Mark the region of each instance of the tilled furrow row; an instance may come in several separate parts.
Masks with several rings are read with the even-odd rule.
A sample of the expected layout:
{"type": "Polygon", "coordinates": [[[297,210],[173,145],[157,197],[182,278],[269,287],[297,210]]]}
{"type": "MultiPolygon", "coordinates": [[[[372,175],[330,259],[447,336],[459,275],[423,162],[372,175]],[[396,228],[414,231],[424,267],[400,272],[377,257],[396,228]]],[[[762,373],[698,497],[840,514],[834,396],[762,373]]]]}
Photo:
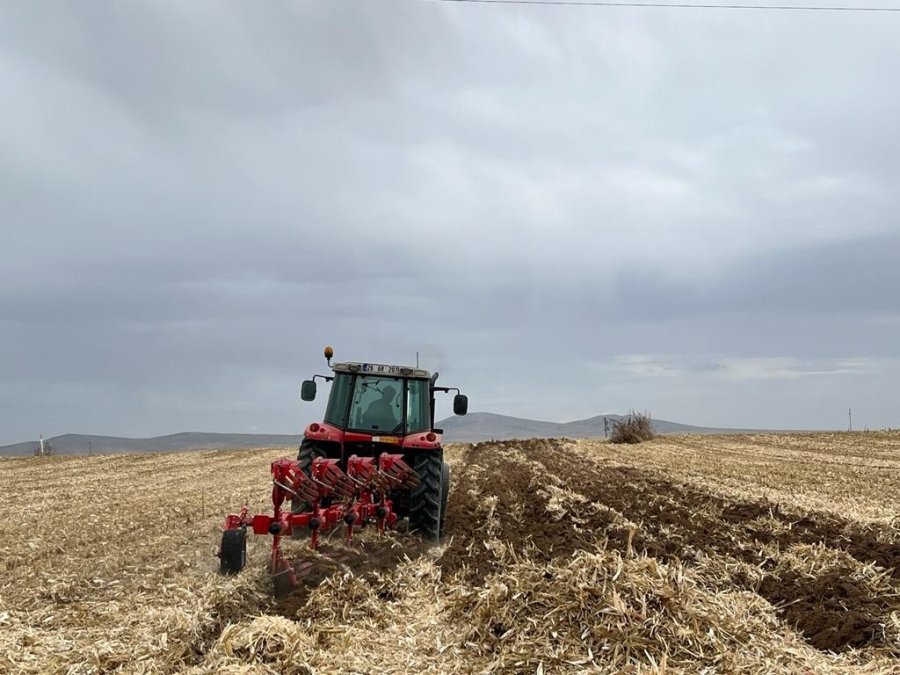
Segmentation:
{"type": "MultiPolygon", "coordinates": [[[[557,476],[563,487],[621,514],[625,520],[640,524],[638,528],[626,527],[591,509],[582,509],[582,527],[595,535],[589,546],[605,539],[608,546],[627,552],[635,550],[666,561],[697,562],[697,555],[718,556],[746,564],[728,582],[758,593],[770,601],[785,621],[797,627],[814,647],[835,652],[851,647],[891,644],[882,627],[890,622],[891,613],[900,610],[896,585],[892,586],[882,574],[860,572],[868,562],[884,567],[896,578],[900,553],[891,533],[843,521],[825,513],[797,516],[782,512],[776,505],[735,501],[629,467],[605,465],[583,455],[564,442],[530,441],[495,445],[491,449],[499,462],[513,448],[541,466],[546,476],[557,476]],[[833,561],[822,573],[801,583],[798,568],[805,564],[799,558],[782,555],[782,551],[798,549],[820,558],[811,548],[817,546],[834,552],[833,561]]],[[[539,542],[542,536],[533,532],[532,539],[539,542]]],[[[561,526],[560,530],[570,532],[574,527],[561,526]]]]}

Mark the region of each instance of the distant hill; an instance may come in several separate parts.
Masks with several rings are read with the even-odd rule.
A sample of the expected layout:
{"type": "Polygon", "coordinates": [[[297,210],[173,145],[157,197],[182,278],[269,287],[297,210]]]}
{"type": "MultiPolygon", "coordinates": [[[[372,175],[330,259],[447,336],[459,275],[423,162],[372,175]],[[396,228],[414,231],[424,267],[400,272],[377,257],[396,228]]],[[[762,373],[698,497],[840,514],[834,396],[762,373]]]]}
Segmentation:
{"type": "MultiPolygon", "coordinates": [[[[263,447],[290,447],[299,445],[302,435],[238,434],[185,432],[152,438],[129,438],[75,434],[67,434],[47,439],[54,454],[64,455],[81,454],[113,454],[139,452],[174,452],[192,450],[263,447]]],[[[0,456],[32,456],[38,446],[37,440],[0,447],[0,456]]]]}
{"type": "MultiPolygon", "coordinates": [[[[297,447],[302,435],[242,434],[184,432],[152,438],[130,438],[75,434],[66,434],[47,439],[54,453],[61,455],[112,454],[139,452],[173,452],[195,450],[264,447],[297,447]]],[[[611,422],[621,419],[621,415],[600,415],[586,419],[563,423],[540,421],[487,413],[471,413],[463,417],[455,416],[439,421],[436,426],[443,429],[445,442],[475,442],[489,440],[562,437],[581,438],[604,436],[604,417],[611,422]]],[[[752,433],[760,430],[738,429],[722,429],[693,426],[662,420],[653,420],[656,433],[752,433]]],[[[0,456],[32,456],[38,445],[37,440],[0,447],[0,456]]]]}
{"type": "MultiPolygon", "coordinates": [[[[614,414],[600,415],[585,419],[562,423],[539,421],[488,413],[471,413],[462,417],[451,417],[438,422],[437,426],[444,429],[444,439],[448,442],[475,442],[494,439],[495,440],[562,437],[577,438],[604,437],[604,419],[608,419],[610,425],[624,416],[614,414]]],[[[662,420],[653,420],[653,426],[656,433],[664,434],[683,433],[706,434],[741,433],[754,433],[760,430],[742,429],[728,429],[693,426],[662,420]]]]}

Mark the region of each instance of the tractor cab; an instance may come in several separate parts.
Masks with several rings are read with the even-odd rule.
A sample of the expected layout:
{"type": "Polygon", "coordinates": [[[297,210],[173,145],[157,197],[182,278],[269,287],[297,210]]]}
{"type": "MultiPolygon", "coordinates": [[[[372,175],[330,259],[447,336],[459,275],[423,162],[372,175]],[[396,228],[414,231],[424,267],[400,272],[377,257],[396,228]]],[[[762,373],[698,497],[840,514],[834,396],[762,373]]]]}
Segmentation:
{"type": "MultiPolygon", "coordinates": [[[[436,387],[437,372],[433,375],[426,370],[404,366],[350,362],[332,365],[334,376],[316,376],[332,383],[323,423],[337,429],[376,436],[401,436],[434,431],[434,392],[451,390],[436,387]]],[[[315,399],[316,390],[315,379],[303,383],[301,398],[307,401],[315,399]]],[[[457,392],[454,402],[454,414],[463,415],[467,412],[467,398],[457,392]]]]}

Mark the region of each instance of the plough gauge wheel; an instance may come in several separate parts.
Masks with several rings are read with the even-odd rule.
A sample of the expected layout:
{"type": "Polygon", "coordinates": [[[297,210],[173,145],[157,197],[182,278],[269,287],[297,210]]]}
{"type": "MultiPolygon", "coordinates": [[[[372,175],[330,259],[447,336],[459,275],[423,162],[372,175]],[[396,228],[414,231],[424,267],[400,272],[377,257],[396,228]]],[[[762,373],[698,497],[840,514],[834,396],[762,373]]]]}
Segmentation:
{"type": "Polygon", "coordinates": [[[245,528],[236,528],[238,529],[225,530],[222,535],[221,544],[219,555],[220,559],[220,574],[237,574],[243,569],[246,563],[246,532],[245,528]]]}

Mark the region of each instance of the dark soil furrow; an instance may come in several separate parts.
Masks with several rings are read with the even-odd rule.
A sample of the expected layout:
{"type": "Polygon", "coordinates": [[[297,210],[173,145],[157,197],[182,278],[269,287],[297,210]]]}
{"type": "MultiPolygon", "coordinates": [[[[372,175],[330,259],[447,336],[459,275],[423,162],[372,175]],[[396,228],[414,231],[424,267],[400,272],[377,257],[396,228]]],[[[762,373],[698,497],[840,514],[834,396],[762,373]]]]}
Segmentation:
{"type": "Polygon", "coordinates": [[[779,504],[728,500],[714,494],[650,476],[645,472],[626,467],[609,467],[598,465],[589,472],[585,472],[584,459],[560,448],[555,449],[539,446],[528,455],[545,465],[570,474],[569,482],[577,489],[587,489],[586,495],[598,499],[636,521],[647,520],[650,527],[662,525],[685,530],[685,540],[699,548],[713,548],[753,563],[752,556],[748,558],[747,551],[756,540],[762,544],[776,542],[783,548],[796,544],[823,544],[829,547],[846,551],[862,563],[872,562],[890,571],[893,578],[900,579],[900,533],[895,528],[873,525],[865,526],[827,513],[819,512],[802,515],[786,513],[779,504]],[[769,530],[755,521],[769,516],[782,526],[769,530]],[[651,497],[635,499],[635,493],[651,497]]]}
{"type": "Polygon", "coordinates": [[[456,484],[447,510],[446,533],[453,539],[441,558],[441,568],[450,575],[464,568],[467,581],[480,584],[487,576],[499,569],[497,557],[483,545],[489,524],[485,522],[480,501],[496,495],[497,501],[492,517],[500,538],[519,549],[529,543],[536,545],[531,557],[541,560],[570,555],[577,550],[590,547],[592,533],[577,532],[571,525],[550,523],[546,499],[529,488],[535,477],[532,467],[516,461],[507,455],[514,446],[492,443],[483,443],[468,449],[454,478],[456,484]],[[473,477],[473,466],[483,467],[488,480],[479,484],[473,477]]]}
{"type": "Polygon", "coordinates": [[[791,515],[774,504],[734,501],[627,467],[605,466],[573,453],[563,442],[543,440],[484,444],[475,460],[492,473],[491,487],[498,495],[509,489],[511,494],[528,495],[531,507],[527,524],[516,522],[509,531],[503,522],[503,537],[515,542],[523,531],[542,549],[551,537],[557,553],[571,552],[574,546],[564,543],[568,535],[575,547],[590,543],[572,523],[549,523],[540,515],[541,500],[526,491],[531,473],[523,485],[514,464],[506,458],[511,450],[521,450],[574,491],[617,512],[641,527],[633,532],[613,523],[606,513],[586,510],[578,515],[589,522],[584,528],[593,532],[592,542],[607,537],[609,546],[625,551],[628,546],[667,561],[678,559],[690,565],[699,551],[731,557],[767,570],[761,582],[746,577],[733,582],[768,599],[787,623],[795,626],[815,648],[832,651],[883,643],[883,626],[891,612],[900,608],[896,594],[871,592],[860,582],[850,580],[851,569],[803,580],[777,567],[778,561],[763,554],[764,545],[774,542],[782,549],[798,544],[820,544],[847,552],[862,563],[873,562],[889,570],[897,579],[900,550],[895,532],[860,525],[823,513],[791,515]],[[772,519],[774,527],[766,527],[765,518],[772,519]]]}

